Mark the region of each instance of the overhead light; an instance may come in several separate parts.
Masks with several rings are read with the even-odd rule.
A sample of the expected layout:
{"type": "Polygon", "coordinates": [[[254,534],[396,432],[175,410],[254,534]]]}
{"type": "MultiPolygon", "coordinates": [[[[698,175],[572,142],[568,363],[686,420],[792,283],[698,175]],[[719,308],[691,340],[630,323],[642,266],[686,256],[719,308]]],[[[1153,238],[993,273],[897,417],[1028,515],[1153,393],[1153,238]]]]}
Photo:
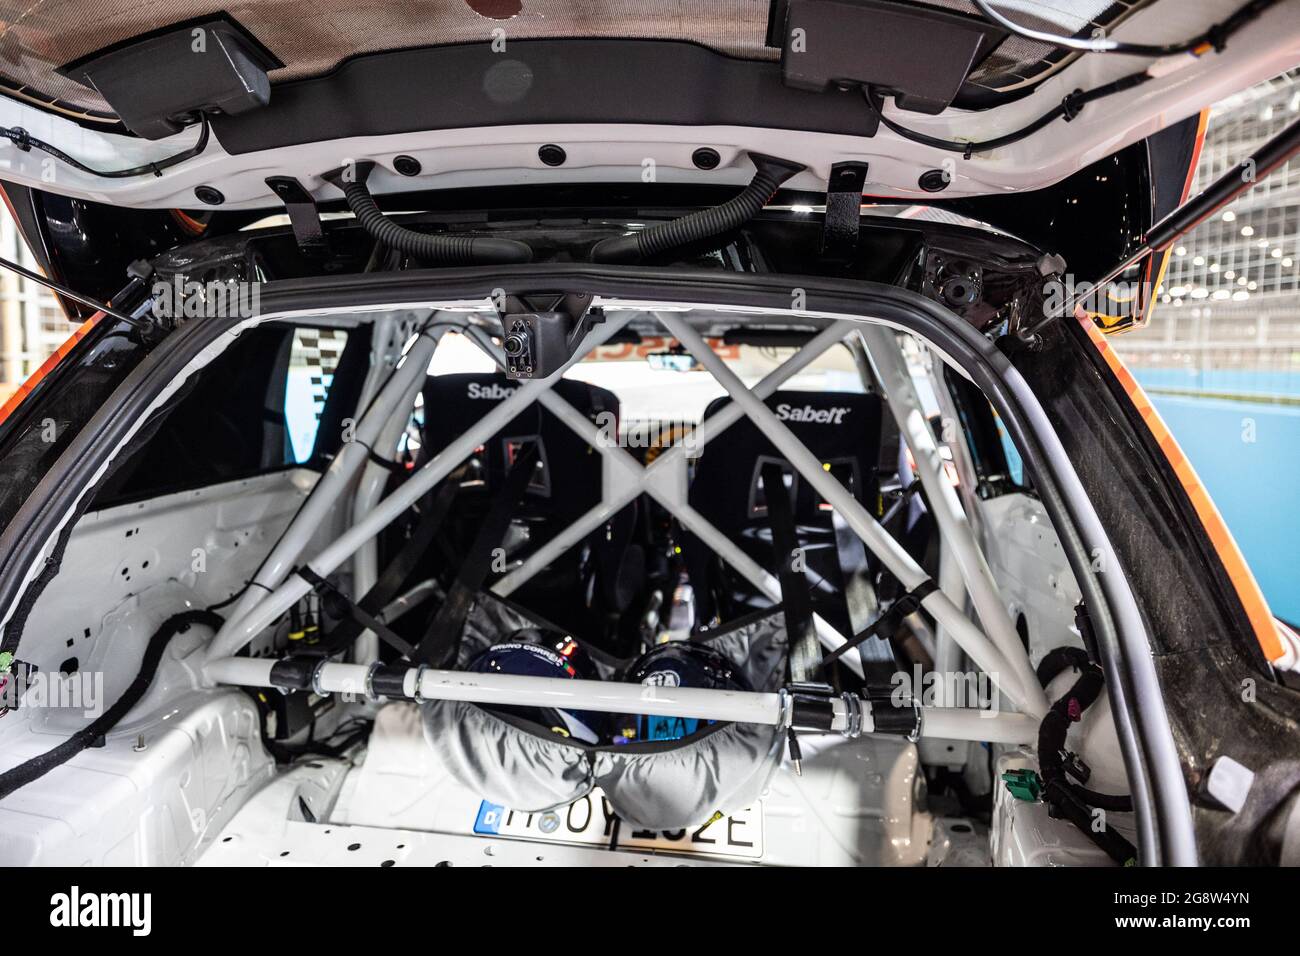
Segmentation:
{"type": "Polygon", "coordinates": [[[1180,286],[1175,286],[1170,289],[1170,294],[1175,297],[1180,297],[1186,295],[1189,290],[1184,286],[1178,285],[1180,286]]]}
{"type": "Polygon", "coordinates": [[[1205,260],[1203,256],[1197,256],[1193,257],[1193,264],[1199,266],[1205,264],[1205,260]]]}
{"type": "Polygon", "coordinates": [[[1214,292],[1212,298],[1216,300],[1221,300],[1228,299],[1232,293],[1226,289],[1221,289],[1214,292]]]}
{"type": "Polygon", "coordinates": [[[791,211],[798,213],[811,213],[815,211],[813,206],[807,205],[800,205],[796,204],[791,206],[791,211]]]}
{"type": "Polygon", "coordinates": [[[1266,248],[1270,245],[1270,241],[1266,238],[1262,238],[1256,242],[1256,246],[1260,248],[1266,248]]]}
{"type": "Polygon", "coordinates": [[[1236,276],[1235,270],[1226,270],[1224,273],[1224,278],[1230,280],[1234,279],[1236,276]]]}
{"type": "Polygon", "coordinates": [[[1237,281],[1238,285],[1247,285],[1248,280],[1245,276],[1241,276],[1237,281]]]}
{"type": "Polygon", "coordinates": [[[1282,266],[1290,269],[1293,265],[1293,260],[1289,257],[1282,259],[1282,266]]]}
{"type": "Polygon", "coordinates": [[[1249,237],[1253,235],[1254,231],[1253,227],[1246,225],[1241,228],[1240,233],[1242,236],[1249,237]]]}
{"type": "Polygon", "coordinates": [[[1252,291],[1255,291],[1257,288],[1257,281],[1252,280],[1247,283],[1247,288],[1252,291]]]}
{"type": "Polygon", "coordinates": [[[1178,246],[1175,250],[1175,255],[1181,257],[1186,255],[1187,251],[1185,246],[1178,246]]]}
{"type": "Polygon", "coordinates": [[[1218,263],[1211,263],[1208,270],[1212,273],[1217,273],[1220,267],[1218,263]]]}
{"type": "Polygon", "coordinates": [[[1209,291],[1201,286],[1192,290],[1190,294],[1192,299],[1201,299],[1205,298],[1209,295],[1209,291]]]}
{"type": "Polygon", "coordinates": [[[1231,210],[1227,210],[1222,217],[1223,222],[1232,222],[1236,220],[1236,216],[1235,212],[1231,210]]]}
{"type": "Polygon", "coordinates": [[[1249,299],[1250,293],[1242,290],[1238,290],[1232,294],[1232,299],[1235,301],[1243,301],[1249,299]]]}
{"type": "Polygon", "coordinates": [[[1271,252],[1271,256],[1274,258],[1282,258],[1282,249],[1279,247],[1274,247],[1271,252]]]}

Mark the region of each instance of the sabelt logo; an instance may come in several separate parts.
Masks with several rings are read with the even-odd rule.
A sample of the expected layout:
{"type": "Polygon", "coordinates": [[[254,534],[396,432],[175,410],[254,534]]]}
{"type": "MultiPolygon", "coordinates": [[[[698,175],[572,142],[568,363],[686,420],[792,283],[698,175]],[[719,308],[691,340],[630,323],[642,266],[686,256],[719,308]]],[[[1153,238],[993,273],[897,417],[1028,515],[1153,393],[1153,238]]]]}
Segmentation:
{"type": "Polygon", "coordinates": [[[496,383],[485,385],[475,382],[469,382],[467,390],[467,398],[475,399],[502,400],[509,397],[517,389],[496,383]]]}
{"type": "Polygon", "coordinates": [[[809,405],[794,407],[786,403],[780,403],[775,410],[778,420],[806,423],[813,423],[837,425],[841,424],[846,414],[851,410],[847,407],[834,407],[819,409],[809,405]]]}

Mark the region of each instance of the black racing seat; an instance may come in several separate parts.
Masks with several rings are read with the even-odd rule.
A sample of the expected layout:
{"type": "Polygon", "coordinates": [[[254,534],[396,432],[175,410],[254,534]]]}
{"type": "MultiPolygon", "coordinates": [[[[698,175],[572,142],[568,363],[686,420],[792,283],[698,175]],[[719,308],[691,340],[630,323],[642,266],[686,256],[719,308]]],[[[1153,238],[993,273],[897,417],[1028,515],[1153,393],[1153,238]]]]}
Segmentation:
{"type": "MultiPolygon", "coordinates": [[[[507,547],[511,561],[525,557],[558,534],[602,500],[603,457],[565,424],[535,401],[478,448],[447,526],[445,556],[451,563],[469,547],[495,493],[501,488],[518,453],[530,443],[537,446],[537,467],[515,519],[507,547]]],[[[629,590],[639,586],[638,554],[628,554],[634,504],[597,530],[512,595],[512,599],[575,633],[593,638],[594,616],[621,613],[630,601],[629,590]]],[[[421,463],[435,456],[520,387],[500,373],[460,373],[429,376],[425,382],[421,463]]],[[[563,378],[553,389],[597,425],[617,431],[618,398],[606,389],[563,378]]]]}
{"type": "MultiPolygon", "coordinates": [[[[799,475],[754,422],[743,417],[703,447],[689,491],[689,504],[760,565],[777,574],[771,527],[761,474],[766,464],[778,463],[791,496],[796,539],[804,554],[814,610],[847,635],[866,625],[871,602],[870,579],[878,564],[814,489],[799,475]]],[[[883,402],[873,394],[777,391],[765,403],[872,515],[880,515],[880,499],[877,466],[880,456],[883,402]]],[[[695,594],[698,621],[726,623],[752,611],[771,606],[771,602],[692,534],[686,533],[683,550],[695,594]]],[[[707,406],[705,420],[720,411],[731,399],[721,397],[707,406]]]]}

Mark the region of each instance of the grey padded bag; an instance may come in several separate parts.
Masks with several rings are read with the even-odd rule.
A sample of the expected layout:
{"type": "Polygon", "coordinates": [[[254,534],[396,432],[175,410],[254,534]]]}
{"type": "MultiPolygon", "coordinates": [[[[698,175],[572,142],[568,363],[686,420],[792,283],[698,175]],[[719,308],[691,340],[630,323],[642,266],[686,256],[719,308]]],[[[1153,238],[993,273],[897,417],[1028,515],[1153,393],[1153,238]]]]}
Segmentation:
{"type": "MultiPolygon", "coordinates": [[[[776,727],[720,722],[679,740],[595,746],[560,737],[534,724],[462,701],[425,701],[421,705],[425,738],[456,780],[485,799],[522,812],[538,812],[564,806],[600,787],[622,821],[637,829],[672,830],[703,823],[716,811],[731,812],[747,808],[761,795],[780,760],[783,738],[776,727]]],[[[703,640],[733,663],[753,690],[775,692],[784,682],[787,643],[782,612],[778,608],[708,635],[703,640]]],[[[457,665],[463,667],[478,653],[523,627],[551,627],[515,606],[484,592],[477,597],[467,620],[457,665]]],[[[626,663],[588,650],[600,679],[614,679],[626,663]]]]}

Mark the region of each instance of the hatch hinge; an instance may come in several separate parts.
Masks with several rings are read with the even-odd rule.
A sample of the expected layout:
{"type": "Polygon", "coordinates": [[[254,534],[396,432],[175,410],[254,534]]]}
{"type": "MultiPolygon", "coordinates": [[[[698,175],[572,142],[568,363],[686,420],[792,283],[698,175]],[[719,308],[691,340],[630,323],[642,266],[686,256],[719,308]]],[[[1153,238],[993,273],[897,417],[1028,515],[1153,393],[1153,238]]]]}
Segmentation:
{"type": "Polygon", "coordinates": [[[827,184],[825,213],[820,251],[822,256],[842,261],[850,260],[856,251],[860,227],[862,193],[869,167],[869,163],[857,161],[846,161],[833,164],[827,184]]]}
{"type": "Polygon", "coordinates": [[[266,179],[266,183],[284,204],[296,242],[304,255],[316,258],[326,255],[330,249],[315,200],[296,178],[289,176],[273,176],[266,179]]]}

